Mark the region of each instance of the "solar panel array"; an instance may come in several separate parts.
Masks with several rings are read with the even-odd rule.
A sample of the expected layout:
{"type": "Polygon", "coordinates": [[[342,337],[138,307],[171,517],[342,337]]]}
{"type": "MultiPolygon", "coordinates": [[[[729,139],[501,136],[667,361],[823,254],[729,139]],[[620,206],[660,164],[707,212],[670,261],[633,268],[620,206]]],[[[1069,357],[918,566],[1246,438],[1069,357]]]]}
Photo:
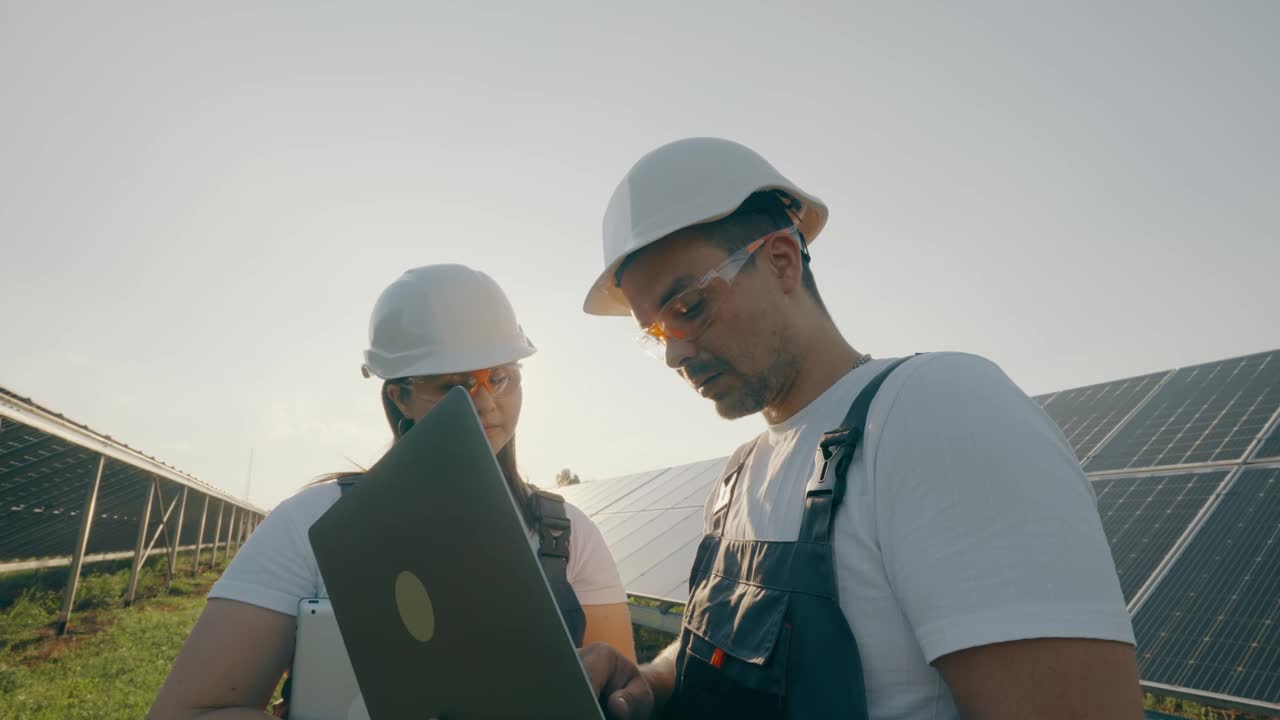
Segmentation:
{"type": "Polygon", "coordinates": [[[1151,395],[1144,404],[1085,465],[1087,472],[1240,461],[1280,405],[1280,350],[1178,369],[1151,395]]]}
{"type": "Polygon", "coordinates": [[[200,517],[207,519],[203,542],[207,547],[214,540],[217,513],[224,514],[223,540],[231,536],[231,512],[234,508],[242,520],[261,518],[263,511],[197,480],[0,387],[0,571],[68,564],[78,543],[87,500],[97,478],[98,490],[85,553],[91,560],[135,551],[149,496],[157,488],[145,532],[148,542],[155,533],[161,542],[181,528],[180,548],[198,543],[200,517]]]}
{"type": "Polygon", "coordinates": [[[1280,467],[1245,468],[1174,565],[1134,616],[1141,675],[1145,680],[1177,687],[1194,688],[1224,695],[1280,703],[1280,467]]]}
{"type": "MultiPolygon", "coordinates": [[[[1280,468],[1272,464],[1280,460],[1280,349],[1047,394],[1035,398],[1062,429],[1091,480],[1124,594],[1134,615],[1143,680],[1151,689],[1197,695],[1210,704],[1225,702],[1280,714],[1280,468]]],[[[628,593],[682,604],[687,596],[687,577],[702,530],[703,504],[727,458],[713,460],[563,488],[566,497],[594,518],[614,552],[628,593]]]]}

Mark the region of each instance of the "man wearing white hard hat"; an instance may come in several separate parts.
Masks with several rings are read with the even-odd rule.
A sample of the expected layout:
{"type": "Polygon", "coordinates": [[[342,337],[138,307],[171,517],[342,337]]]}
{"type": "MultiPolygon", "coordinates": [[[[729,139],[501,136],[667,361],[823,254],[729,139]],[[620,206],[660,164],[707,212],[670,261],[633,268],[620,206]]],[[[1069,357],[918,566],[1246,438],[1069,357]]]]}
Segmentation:
{"type": "MultiPolygon", "coordinates": [[[[362,369],[364,376],[382,379],[379,397],[395,443],[454,387],[466,387],[505,478],[524,515],[530,536],[568,631],[577,644],[606,643],[624,656],[634,657],[634,638],[618,570],[598,528],[582,511],[557,496],[527,485],[516,464],[515,436],[522,405],[522,375],[519,361],[535,353],[503,291],[490,276],[463,265],[442,264],[409,269],[384,290],[373,309],[362,369]]],[[[299,602],[328,594],[306,531],[359,479],[360,473],[338,473],[313,482],[275,508],[249,538],[211,590],[208,603],[157,698],[149,716],[157,718],[262,718],[263,709],[293,658],[299,602]]],[[[361,697],[351,707],[333,707],[326,718],[368,717],[361,697]]],[[[336,673],[353,673],[345,657],[330,657],[336,673]]],[[[495,569],[477,566],[474,571],[478,586],[495,569]]],[[[289,699],[272,709],[278,716],[287,716],[289,699]]],[[[450,548],[423,547],[423,553],[449,552],[450,548]]]]}
{"type": "Polygon", "coordinates": [[[787,179],[752,149],[725,140],[698,137],[667,144],[640,159],[613,193],[604,218],[604,266],[584,302],[588,314],[633,316],[650,348],[728,419],[760,413],[768,427],[734,454],[706,504],[704,538],[696,555],[680,639],[642,669],[602,646],[585,649],[584,662],[610,717],[858,718],[895,719],[1091,718],[1137,720],[1143,714],[1130,621],[1088,481],[1058,427],[991,362],[968,354],[939,352],[905,358],[874,359],[854,349],[839,332],[819,294],[808,252],[826,224],[828,207],[787,179]]]}

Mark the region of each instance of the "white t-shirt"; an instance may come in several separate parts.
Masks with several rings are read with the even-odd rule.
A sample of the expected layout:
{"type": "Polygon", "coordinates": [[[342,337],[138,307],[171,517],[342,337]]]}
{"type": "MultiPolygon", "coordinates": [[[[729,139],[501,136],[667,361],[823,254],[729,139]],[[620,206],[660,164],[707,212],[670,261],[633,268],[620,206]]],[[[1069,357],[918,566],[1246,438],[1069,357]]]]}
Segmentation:
{"type": "MultiPolygon", "coordinates": [[[[310,527],[341,496],[337,483],[326,483],[305,488],[276,507],[255,530],[211,589],[209,597],[235,600],[295,617],[301,598],[328,596],[307,534],[310,527]]],[[[626,596],[613,558],[596,525],[576,507],[566,502],[566,512],[571,526],[570,555],[566,576],[581,605],[600,605],[626,602],[626,596]]],[[[537,547],[537,534],[530,533],[530,543],[537,547]]]]}
{"type": "MultiPolygon", "coordinates": [[[[931,663],[941,656],[966,648],[1028,638],[1092,638],[1134,643],[1132,628],[1091,487],[1061,430],[994,363],[974,355],[936,352],[910,360],[888,376],[871,405],[865,437],[849,469],[846,496],[836,515],[833,540],[840,604],[859,645],[871,719],[948,720],[959,716],[946,683],[931,663]]],[[[839,426],[858,392],[891,361],[874,360],[846,375],[795,416],[766,429],[745,467],[726,519],[726,538],[794,541],[799,535],[806,482],[821,469],[817,447],[823,433],[839,426]]],[[[705,509],[708,529],[715,500],[714,492],[705,509]]]]}

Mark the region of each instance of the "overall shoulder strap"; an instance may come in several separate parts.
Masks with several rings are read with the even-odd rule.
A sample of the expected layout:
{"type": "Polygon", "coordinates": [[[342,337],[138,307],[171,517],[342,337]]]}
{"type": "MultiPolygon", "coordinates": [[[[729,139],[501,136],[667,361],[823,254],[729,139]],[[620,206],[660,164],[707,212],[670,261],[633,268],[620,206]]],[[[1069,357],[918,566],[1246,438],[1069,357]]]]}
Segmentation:
{"type": "Polygon", "coordinates": [[[738,447],[725,465],[725,471],[716,487],[717,494],[711,521],[711,536],[722,537],[726,517],[734,496],[739,477],[760,439],[760,435],[752,440],[738,447]]]}
{"type": "Polygon", "coordinates": [[[545,557],[558,557],[568,559],[570,551],[571,527],[565,508],[565,502],[562,496],[528,485],[530,492],[530,505],[535,521],[535,528],[539,538],[539,555],[545,557]]]}
{"type": "Polygon", "coordinates": [[[823,460],[822,470],[812,476],[806,487],[805,507],[799,539],[805,542],[825,543],[830,541],[835,511],[843,500],[847,482],[847,473],[855,452],[862,439],[871,405],[879,389],[892,372],[915,355],[893,361],[869,382],[857,395],[840,426],[824,434],[819,446],[823,460]]]}
{"type": "Polygon", "coordinates": [[[539,561],[566,626],[576,646],[581,647],[585,631],[585,616],[573,588],[568,579],[568,563],[571,546],[571,523],[566,512],[566,504],[562,496],[526,484],[530,495],[528,502],[534,518],[539,540],[539,561]]]}

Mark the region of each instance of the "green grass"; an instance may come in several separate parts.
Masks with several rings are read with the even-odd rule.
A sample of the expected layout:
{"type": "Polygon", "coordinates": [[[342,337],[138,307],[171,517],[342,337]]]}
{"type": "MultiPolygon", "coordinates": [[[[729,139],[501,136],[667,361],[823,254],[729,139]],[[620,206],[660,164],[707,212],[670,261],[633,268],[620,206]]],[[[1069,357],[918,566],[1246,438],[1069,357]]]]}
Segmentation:
{"type": "Polygon", "coordinates": [[[1190,720],[1266,720],[1266,716],[1249,714],[1239,711],[1220,709],[1202,705],[1192,701],[1177,698],[1152,695],[1148,693],[1144,697],[1145,709],[1177,717],[1186,718],[1190,720]]]}
{"type": "Polygon", "coordinates": [[[43,720],[141,718],[146,714],[173,661],[204,606],[203,595],[145,600],[133,608],[108,611],[97,619],[106,623],[101,631],[86,637],[48,638],[21,651],[0,653],[0,691],[4,696],[0,718],[43,720]]]}
{"type": "Polygon", "coordinates": [[[69,635],[57,638],[55,628],[66,577],[66,569],[16,573],[0,577],[0,720],[139,718],[144,716],[204,605],[206,592],[221,570],[206,570],[196,577],[190,576],[190,556],[179,558],[179,570],[171,588],[166,588],[166,557],[152,557],[139,575],[137,602],[133,608],[122,607],[129,574],[128,563],[89,566],[81,580],[69,635]]]}

